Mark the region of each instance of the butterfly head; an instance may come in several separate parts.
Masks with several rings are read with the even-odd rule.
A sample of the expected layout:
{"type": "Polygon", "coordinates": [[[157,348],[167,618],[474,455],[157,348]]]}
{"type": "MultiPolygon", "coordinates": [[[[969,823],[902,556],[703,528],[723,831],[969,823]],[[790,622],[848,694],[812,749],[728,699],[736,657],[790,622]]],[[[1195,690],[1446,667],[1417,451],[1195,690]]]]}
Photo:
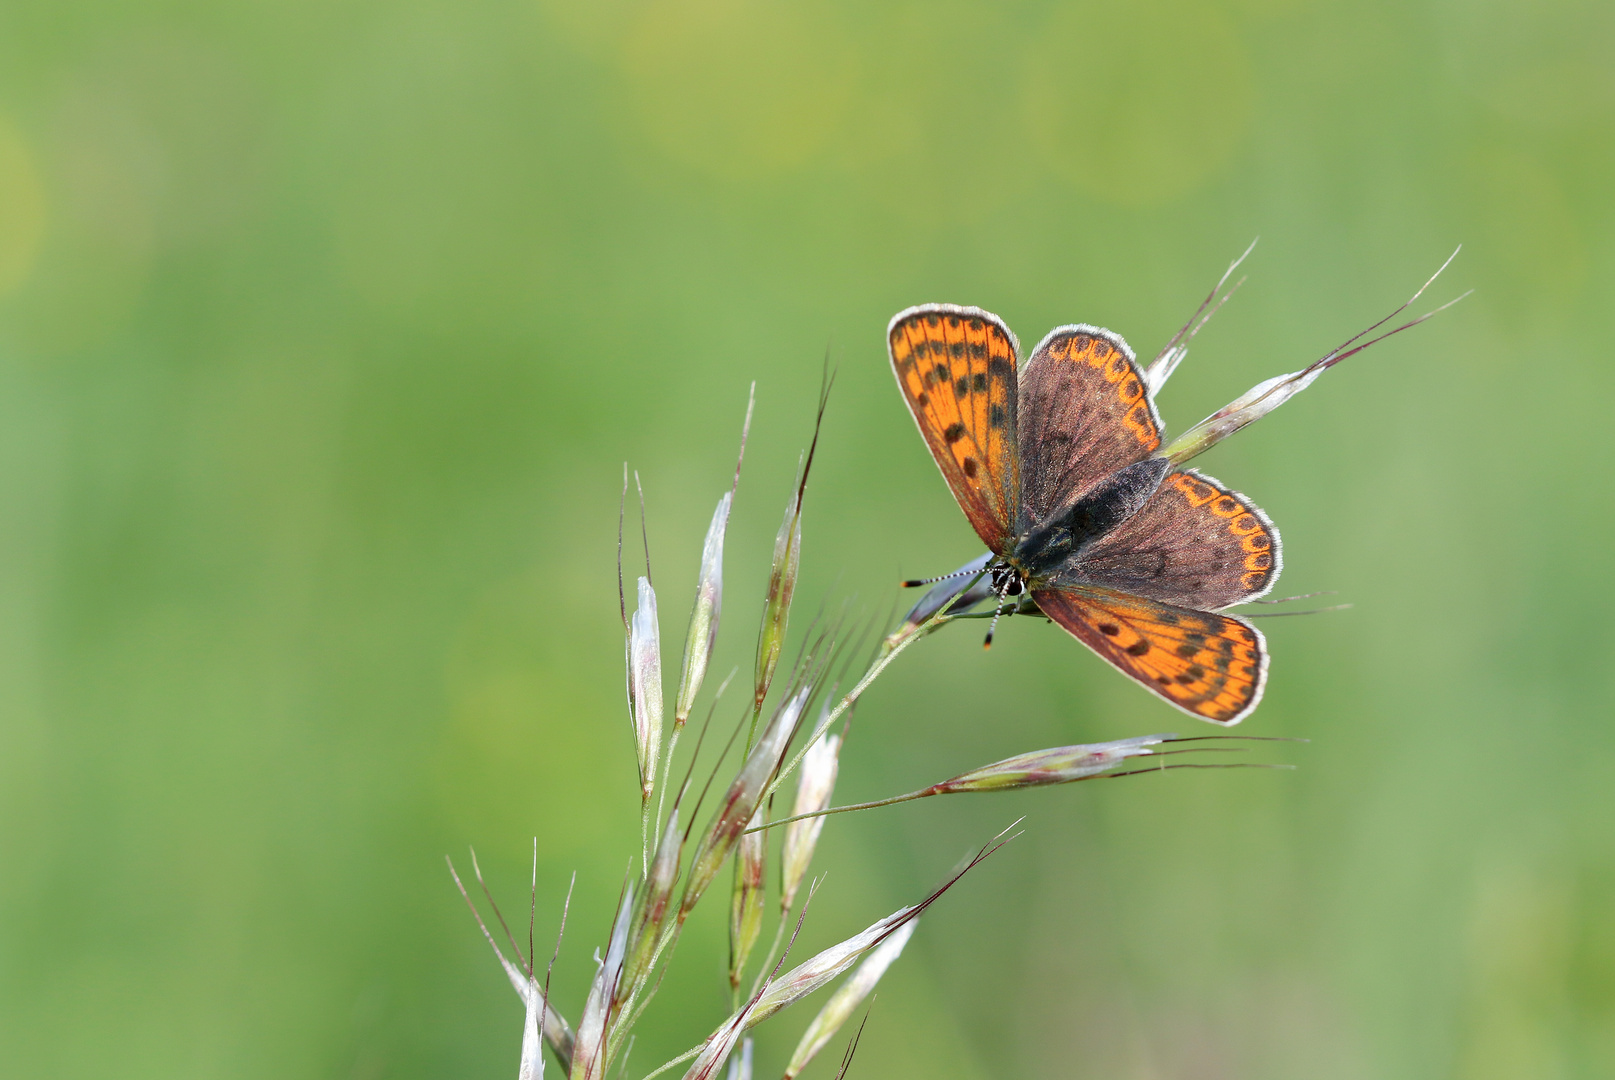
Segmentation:
{"type": "Polygon", "coordinates": [[[1001,598],[1018,597],[1027,591],[1027,580],[1024,572],[1016,566],[1007,562],[990,567],[989,579],[992,592],[1001,598]]]}

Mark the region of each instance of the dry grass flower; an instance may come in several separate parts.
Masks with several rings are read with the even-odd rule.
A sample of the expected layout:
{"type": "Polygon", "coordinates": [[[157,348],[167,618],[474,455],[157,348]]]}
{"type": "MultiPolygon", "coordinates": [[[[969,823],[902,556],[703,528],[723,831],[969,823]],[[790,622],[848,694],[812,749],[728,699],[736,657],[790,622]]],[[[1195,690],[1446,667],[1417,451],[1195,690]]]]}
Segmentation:
{"type": "MultiPolygon", "coordinates": [[[[790,967],[790,953],[819,882],[804,888],[827,815],[943,795],[983,794],[1188,767],[1224,767],[1204,756],[1245,748],[1251,740],[1225,736],[1181,739],[1169,733],[1030,751],[982,765],[905,794],[837,807],[830,806],[846,742],[845,722],[865,691],[903,652],[941,627],[962,619],[997,616],[1019,608],[975,610],[995,596],[986,555],[928,584],[933,586],[862,662],[862,636],[842,620],[815,618],[791,664],[784,663],[802,552],[804,503],[831,381],[826,373],[812,439],[803,456],[775,539],[756,644],[752,689],[723,748],[705,739],[728,680],[711,693],[695,747],[681,760],[682,783],[670,783],[681,732],[699,708],[720,630],[726,534],[736,499],[752,409],[748,403],[734,479],[713,512],[702,548],[671,725],[664,725],[658,598],[650,575],[648,539],[631,618],[622,584],[619,531],[619,590],[642,837],[619,896],[608,939],[574,1029],[550,1002],[548,970],[540,982],[531,944],[522,949],[484,885],[482,891],[513,954],[508,958],[456,873],[454,878],[524,1008],[518,1080],[535,1080],[544,1073],[543,1045],[571,1080],[600,1080],[621,1072],[634,1026],[655,999],[687,920],[732,857],[727,1016],[706,1018],[709,1033],[686,1052],[643,1074],[647,1080],[684,1065],[687,1080],[713,1078],[728,1065],[730,1080],[750,1080],[755,1063],[750,1031],[841,980],[801,1036],[782,1074],[793,1079],[849,1021],[914,935],[921,913],[1013,836],[1006,829],[980,847],[967,864],[922,898],[790,967]],[[770,948],[757,960],[773,859],[779,921],[770,948]],[[797,780],[789,815],[770,822],[772,798],[794,772],[797,780]],[[716,792],[712,807],[701,817],[706,796],[716,792]]],[[[1365,333],[1301,371],[1267,381],[1200,423],[1161,453],[1177,463],[1192,457],[1300,391],[1328,367],[1363,347],[1365,333]]],[[[1152,395],[1182,360],[1189,341],[1222,302],[1237,260],[1196,314],[1144,372],[1152,395]]],[[[841,1076],[851,1062],[861,1026],[842,1057],[841,1076]]]]}
{"type": "MultiPolygon", "coordinates": [[[[724,541],[739,480],[719,499],[704,541],[672,725],[665,725],[657,595],[648,571],[637,578],[632,616],[623,602],[626,672],[639,801],[645,828],[638,859],[622,888],[608,940],[574,1030],[549,1001],[547,976],[540,982],[532,957],[505,928],[513,958],[507,958],[478,912],[477,920],[524,1008],[518,1080],[535,1080],[544,1073],[543,1045],[571,1080],[604,1080],[622,1059],[631,1031],[652,1000],[679,941],[680,929],[732,856],[735,860],[730,909],[730,1014],[691,1050],[646,1074],[647,1080],[687,1062],[686,1079],[713,1077],[728,1064],[731,1080],[751,1077],[754,1049],[746,1033],[857,969],[826,1002],[803,1035],[784,1074],[793,1078],[836,1034],[903,950],[925,908],[1012,836],[1002,832],[932,893],[782,972],[790,950],[779,956],[794,911],[799,928],[812,897],[801,898],[826,814],[858,807],[830,808],[845,736],[831,731],[892,661],[915,642],[992,594],[982,591],[979,560],[933,589],[883,641],[844,695],[832,689],[854,660],[857,635],[816,621],[793,664],[781,666],[800,563],[803,502],[818,436],[817,425],[776,538],[758,640],[753,696],[739,724],[748,737],[702,828],[692,827],[705,793],[716,782],[725,754],[720,753],[703,785],[686,781],[670,796],[669,781],[680,732],[696,708],[721,625],[724,541]],[[779,927],[764,960],[754,963],[765,910],[770,859],[778,859],[779,927]],[[778,786],[798,771],[794,800],[778,845],[772,843],[767,807],[778,786]],[[652,794],[660,789],[663,800],[652,815],[652,794]]],[[[915,793],[871,805],[934,794],[975,792],[1062,782],[1103,773],[1173,737],[1151,736],[1114,743],[1035,752],[981,767],[915,793]]],[[[484,886],[484,898],[503,928],[505,922],[484,886]]],[[[704,739],[684,767],[693,773],[704,739]]]]}

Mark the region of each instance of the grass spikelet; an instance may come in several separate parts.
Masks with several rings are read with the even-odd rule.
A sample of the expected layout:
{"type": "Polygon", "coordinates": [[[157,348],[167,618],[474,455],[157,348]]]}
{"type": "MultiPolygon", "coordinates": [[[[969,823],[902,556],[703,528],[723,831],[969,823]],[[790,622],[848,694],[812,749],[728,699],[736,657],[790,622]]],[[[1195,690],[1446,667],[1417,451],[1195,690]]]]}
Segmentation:
{"type": "Polygon", "coordinates": [[[784,1072],[783,1080],[793,1080],[830,1040],[874,988],[889,967],[900,955],[918,925],[917,918],[899,928],[870,952],[854,974],[843,983],[821,1009],[802,1036],[784,1072]]]}
{"type": "Polygon", "coordinates": [[[1263,381],[1185,432],[1157,454],[1175,465],[1181,465],[1245,426],[1260,419],[1306,388],[1329,368],[1385,339],[1419,324],[1463,299],[1468,293],[1366,341],[1360,341],[1410,307],[1448,267],[1459,252],[1455,250],[1435,273],[1405,302],[1389,315],[1348,340],[1310,365],[1298,371],[1263,381]]]}
{"type": "Polygon", "coordinates": [[[759,634],[755,678],[753,728],[767,696],[785,640],[791,605],[800,568],[803,499],[813,464],[833,376],[827,366],[821,389],[812,440],[799,471],[798,480],[776,537],[762,623],[759,634]]]}
{"type": "MultiPolygon", "coordinates": [[[[714,749],[705,737],[729,678],[714,690],[705,687],[721,620],[726,543],[751,416],[750,404],[731,490],[720,497],[708,526],[670,726],[664,716],[658,601],[647,548],[630,615],[621,560],[627,488],[626,466],[618,531],[618,585],[641,836],[639,861],[626,876],[574,1030],[549,1002],[549,973],[539,983],[530,932],[525,948],[510,931],[472,854],[475,877],[511,951],[497,941],[451,864],[450,872],[523,1007],[518,1080],[542,1080],[546,1043],[569,1080],[629,1079],[627,1065],[637,1023],[654,1002],[676,955],[686,920],[731,860],[729,987],[732,1011],[703,1041],[639,1078],[651,1080],[684,1066],[686,1080],[712,1080],[728,1065],[728,1080],[751,1080],[755,1050],[749,1031],[844,978],[810,1024],[783,1073],[792,1080],[862,1006],[915,932],[919,916],[1010,837],[1001,832],[931,894],[783,971],[796,935],[786,936],[829,814],[943,794],[976,793],[1061,784],[1099,776],[1131,775],[1121,767],[1140,757],[1154,761],[1190,749],[1162,749],[1174,736],[1160,735],[1043,750],[1009,757],[908,794],[856,806],[830,807],[846,745],[847,727],[831,732],[890,665],[931,631],[954,620],[993,615],[976,609],[991,596],[982,557],[934,584],[894,630],[842,611],[826,617],[827,601],[804,627],[799,619],[794,661],[780,674],[800,570],[803,496],[815,458],[831,377],[825,372],[814,429],[772,551],[751,699],[738,708],[727,744],[714,749]],[[756,961],[763,919],[772,825],[786,825],[779,848],[779,922],[765,957],[756,961]],[[698,706],[708,711],[698,737],[678,761],[682,782],[670,783],[681,731],[698,706]],[[778,787],[799,767],[790,817],[769,822],[778,787]],[[703,818],[707,795],[722,792],[703,818]]],[[[816,881],[796,911],[796,931],[803,925],[816,881]]],[[[844,1073],[858,1042],[854,1037],[841,1066],[844,1073]]],[[[1223,749],[1200,741],[1195,752],[1223,749]]],[[[532,903],[536,906],[536,849],[532,903]]]]}
{"type": "Polygon", "coordinates": [[[783,913],[793,908],[798,889],[804,879],[823,825],[823,816],[811,816],[827,808],[832,795],[839,766],[840,735],[828,734],[808,749],[802,764],[791,816],[801,818],[787,827],[782,847],[780,905],[783,913]]]}
{"type": "Polygon", "coordinates": [[[686,918],[712,881],[734,844],[754,815],[764,790],[779,768],[780,760],[797,728],[802,711],[812,691],[802,688],[787,699],[773,715],[730,786],[693,855],[679,914],[680,921],[686,918]]]}
{"type": "Polygon", "coordinates": [[[662,739],[663,707],[659,629],[655,591],[647,576],[638,578],[638,604],[630,622],[631,699],[642,794],[642,798],[648,800],[653,792],[662,739]]]}

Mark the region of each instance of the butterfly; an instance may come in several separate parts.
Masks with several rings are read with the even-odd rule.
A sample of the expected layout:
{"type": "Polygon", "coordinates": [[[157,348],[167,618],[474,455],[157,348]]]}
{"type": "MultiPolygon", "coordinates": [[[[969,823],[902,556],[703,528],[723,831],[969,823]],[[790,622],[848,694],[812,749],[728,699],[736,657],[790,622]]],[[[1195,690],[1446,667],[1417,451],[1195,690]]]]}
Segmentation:
{"type": "Polygon", "coordinates": [[[1371,337],[1417,301],[1458,255],[1457,249],[1403,305],[1298,371],[1265,380],[1163,446],[1154,396],[1186,355],[1187,344],[1238,287],[1222,290],[1255,243],[1228,268],[1190,320],[1145,369],[1119,334],[1090,325],[1067,325],[1049,332],[1021,367],[1018,340],[1000,318],[979,308],[934,303],[908,309],[893,317],[886,334],[893,371],[915,421],[960,506],[990,552],[938,581],[968,577],[971,584],[933,588],[909,614],[896,636],[913,632],[938,611],[959,612],[991,596],[1019,598],[1012,611],[1026,611],[1026,601],[1128,676],[1183,712],[1216,723],[1233,726],[1256,708],[1265,686],[1269,660],[1265,638],[1248,620],[1223,613],[1229,606],[1257,600],[1273,588],[1282,566],[1279,532],[1249,498],[1182,464],[1286,402],[1337,363],[1426,320],[1465,298],[1469,292],[1371,337]]]}
{"type": "Polygon", "coordinates": [[[1149,378],[1121,336],[1089,325],[1065,325],[1048,333],[1021,368],[1018,340],[1000,318],[979,308],[931,303],[900,312],[888,327],[889,355],[898,384],[923,437],[965,515],[992,553],[984,568],[998,597],[1026,595],[1046,615],[1123,673],[1189,715],[1228,726],[1243,720],[1260,702],[1269,665],[1266,641],[1252,623],[1220,611],[1270,592],[1281,570],[1280,533],[1253,501],[1196,470],[1175,468],[1162,451],[1162,427],[1149,378]]]}
{"type": "Polygon", "coordinates": [[[1299,370],[1260,382],[1164,446],[1154,397],[1187,353],[1187,344],[1237,288],[1222,290],[1254,245],[1232,263],[1192,317],[1145,369],[1119,335],[1097,326],[1059,326],[1042,339],[1021,367],[1021,346],[1002,319],[979,308],[932,302],[897,313],[886,328],[891,369],[933,458],[988,552],[938,581],[969,577],[969,584],[931,589],[894,635],[910,634],[943,608],[957,613],[992,596],[1017,598],[1010,612],[1027,611],[1027,601],[1128,677],[1192,717],[1232,726],[1251,714],[1268,680],[1268,642],[1251,623],[1223,610],[1265,596],[1283,568],[1278,529],[1253,501],[1184,463],[1298,395],[1335,364],[1448,309],[1467,294],[1369,337],[1414,304],[1458,256],[1457,249],[1401,307],[1299,370]]]}

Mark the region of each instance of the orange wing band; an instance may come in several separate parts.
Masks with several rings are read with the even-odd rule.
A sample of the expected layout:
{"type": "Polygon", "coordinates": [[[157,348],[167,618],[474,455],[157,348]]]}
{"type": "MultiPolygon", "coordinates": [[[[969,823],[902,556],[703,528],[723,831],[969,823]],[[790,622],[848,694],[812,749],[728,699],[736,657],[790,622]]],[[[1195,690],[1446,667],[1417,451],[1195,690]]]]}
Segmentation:
{"type": "Polygon", "coordinates": [[[1234,493],[1221,489],[1215,482],[1192,471],[1171,473],[1163,484],[1181,493],[1191,507],[1201,509],[1224,522],[1223,527],[1231,543],[1237,543],[1241,550],[1240,587],[1246,595],[1242,599],[1261,596],[1270,588],[1280,566],[1275,529],[1255,505],[1246,506],[1234,493]]]}
{"type": "Polygon", "coordinates": [[[1114,389],[1123,427],[1133,436],[1142,452],[1149,453],[1160,447],[1161,439],[1141,375],[1137,371],[1135,362],[1115,344],[1098,332],[1053,339],[1048,344],[1048,355],[1053,359],[1085,364],[1099,373],[1114,389]]]}
{"type": "Polygon", "coordinates": [[[1257,707],[1265,684],[1268,656],[1263,637],[1251,624],[1229,616],[1183,608],[1097,588],[1073,587],[1033,591],[1033,598],[1043,612],[1124,673],[1189,715],[1224,725],[1236,724],[1257,707]]]}

